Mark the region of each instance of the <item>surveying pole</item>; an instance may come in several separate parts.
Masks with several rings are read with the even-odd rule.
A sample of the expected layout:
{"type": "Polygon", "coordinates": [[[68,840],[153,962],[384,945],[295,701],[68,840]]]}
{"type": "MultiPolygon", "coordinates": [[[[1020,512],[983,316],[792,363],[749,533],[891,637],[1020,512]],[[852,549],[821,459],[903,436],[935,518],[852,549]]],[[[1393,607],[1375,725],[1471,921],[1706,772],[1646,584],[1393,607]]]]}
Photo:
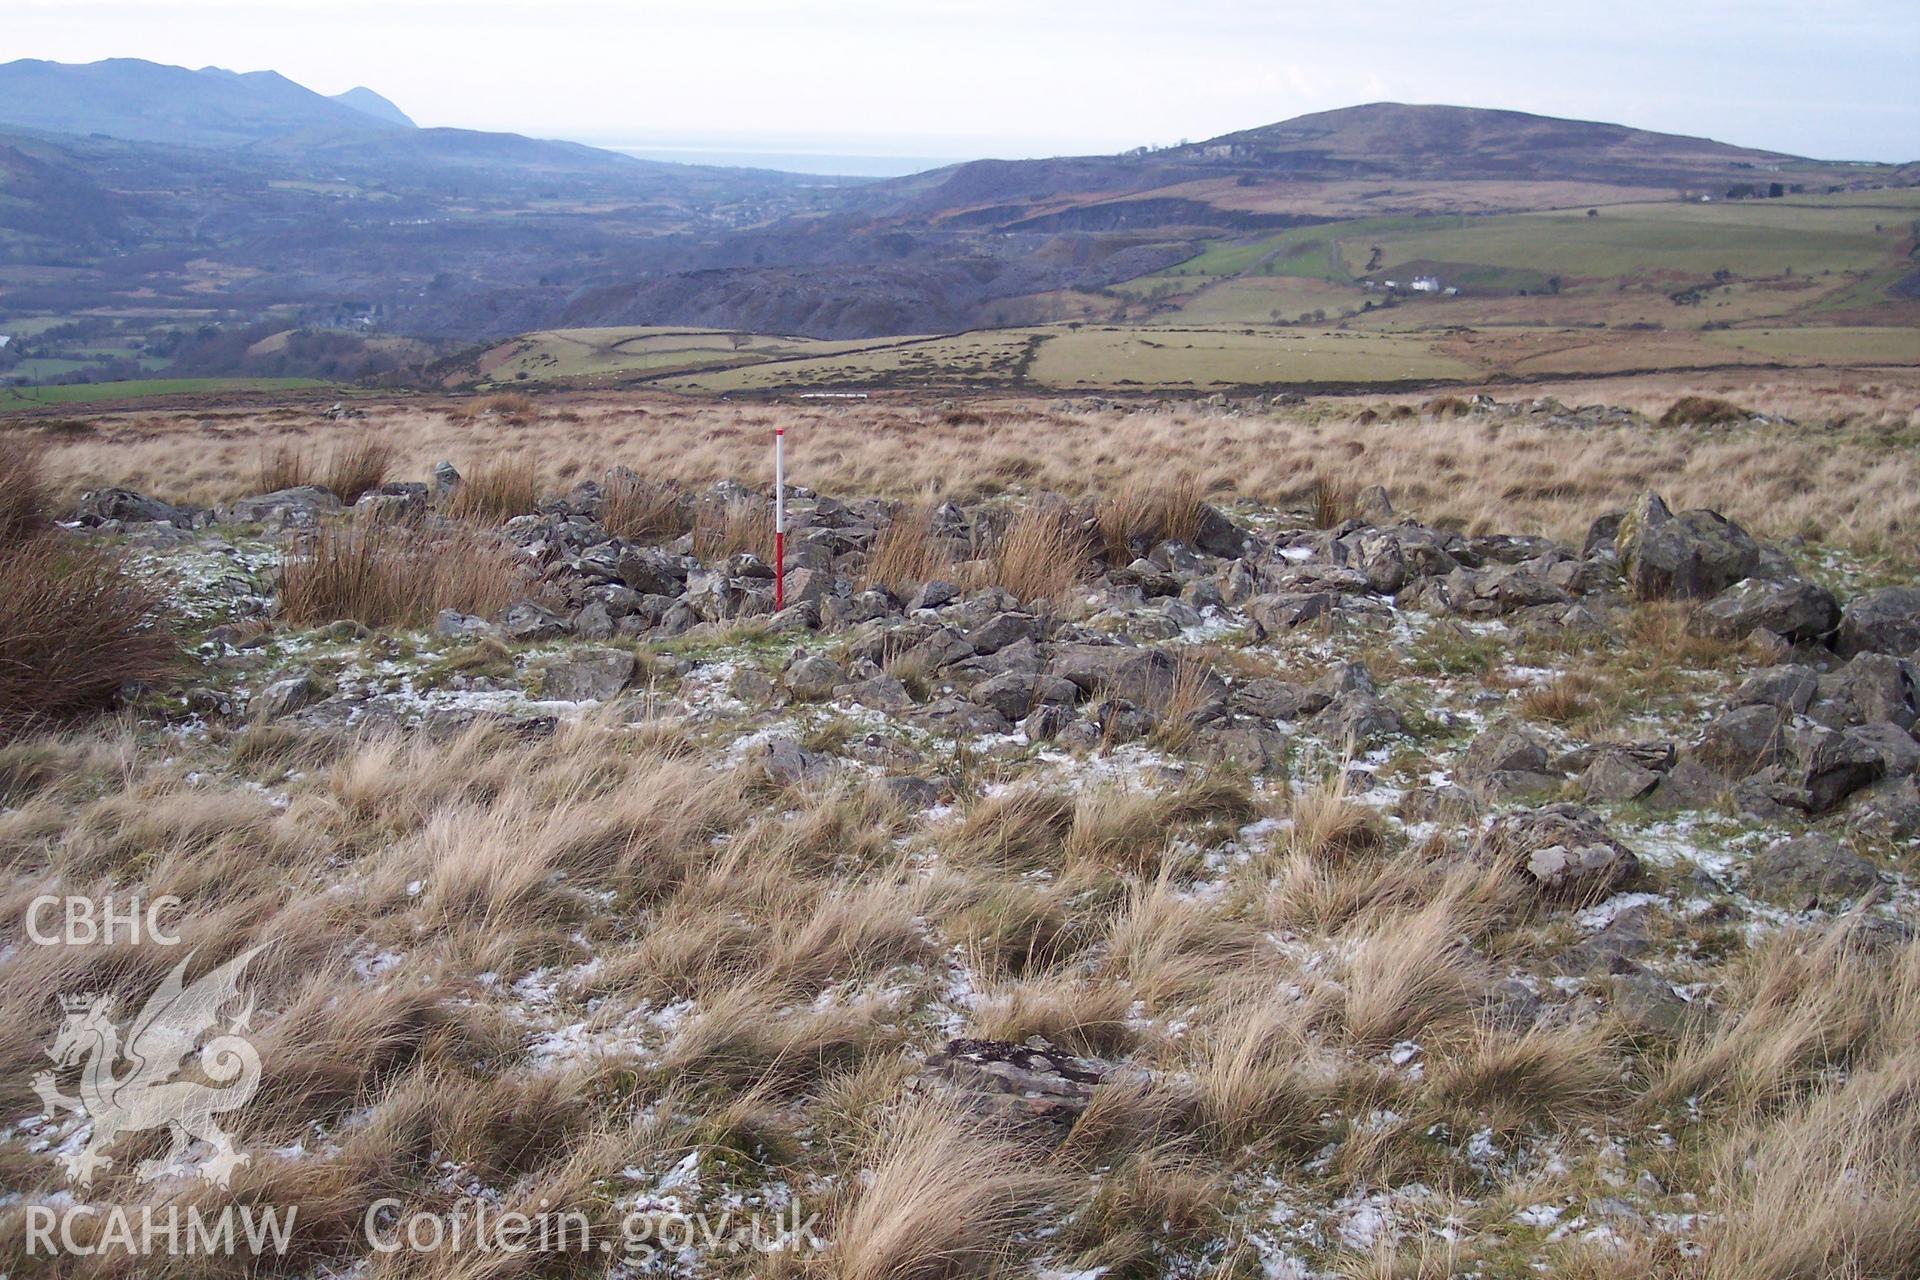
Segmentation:
{"type": "Polygon", "coordinates": [[[775,499],[774,506],[774,607],[776,612],[784,608],[784,546],[786,527],[784,500],[784,427],[776,427],[774,434],[775,499]]]}

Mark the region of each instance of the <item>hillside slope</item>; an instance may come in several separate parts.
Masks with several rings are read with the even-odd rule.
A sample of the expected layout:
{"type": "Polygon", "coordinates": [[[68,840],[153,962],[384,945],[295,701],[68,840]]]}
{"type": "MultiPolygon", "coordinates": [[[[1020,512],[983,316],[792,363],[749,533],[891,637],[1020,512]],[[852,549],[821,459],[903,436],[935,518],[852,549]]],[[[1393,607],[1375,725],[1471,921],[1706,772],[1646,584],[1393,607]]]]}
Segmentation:
{"type": "Polygon", "coordinates": [[[231,147],[304,133],[367,134],[410,128],[412,123],[392,120],[317,94],[272,71],[240,73],[209,67],[197,71],[134,59],[112,59],[80,65],[25,59],[0,65],[0,126],[68,134],[103,134],[122,139],[182,145],[231,147]]]}

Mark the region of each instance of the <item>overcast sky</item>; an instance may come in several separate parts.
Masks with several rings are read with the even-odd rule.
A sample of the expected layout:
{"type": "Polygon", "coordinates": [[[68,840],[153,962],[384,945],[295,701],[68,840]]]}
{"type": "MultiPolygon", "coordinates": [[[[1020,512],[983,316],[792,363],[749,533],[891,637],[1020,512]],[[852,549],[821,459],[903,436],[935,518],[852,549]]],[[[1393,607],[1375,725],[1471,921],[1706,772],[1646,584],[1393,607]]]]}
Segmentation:
{"type": "Polygon", "coordinates": [[[366,83],[425,124],[497,129],[591,141],[965,157],[1095,152],[1201,138],[1312,111],[1370,101],[1445,102],[1611,121],[1827,158],[1920,159],[1920,4],[1913,0],[1621,0],[1557,3],[1553,0],[1347,0],[1336,2],[1185,0],[183,0],[0,0],[0,55],[83,62],[117,55],[239,70],[274,69],[325,93],[366,83]]]}

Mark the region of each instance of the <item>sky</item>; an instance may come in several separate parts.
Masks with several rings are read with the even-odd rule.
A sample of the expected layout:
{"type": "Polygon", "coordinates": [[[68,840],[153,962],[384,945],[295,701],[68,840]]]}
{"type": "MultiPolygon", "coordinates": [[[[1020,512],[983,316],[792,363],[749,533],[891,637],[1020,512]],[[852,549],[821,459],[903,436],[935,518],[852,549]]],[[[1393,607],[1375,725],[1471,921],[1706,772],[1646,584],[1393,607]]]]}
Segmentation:
{"type": "Polygon", "coordinates": [[[1920,160],[1920,4],[1913,0],[1619,0],[1579,3],[1442,0],[1229,3],[1224,0],[380,0],[0,0],[0,61],[27,56],[74,63],[118,56],[245,71],[271,68],[324,93],[364,84],[386,95],[421,124],[517,131],[692,159],[790,154],[874,157],[880,169],[962,158],[1096,153],[1207,137],[1315,111],[1373,101],[1442,102],[1610,121],[1829,159],[1920,160]]]}

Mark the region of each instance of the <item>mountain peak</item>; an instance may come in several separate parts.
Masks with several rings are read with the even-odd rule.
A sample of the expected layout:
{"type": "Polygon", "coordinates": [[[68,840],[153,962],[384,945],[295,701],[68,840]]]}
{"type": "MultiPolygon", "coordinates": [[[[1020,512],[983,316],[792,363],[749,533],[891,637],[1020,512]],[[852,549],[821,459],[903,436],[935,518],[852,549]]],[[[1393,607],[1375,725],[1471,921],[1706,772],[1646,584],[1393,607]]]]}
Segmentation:
{"type": "Polygon", "coordinates": [[[331,100],[388,123],[416,129],[417,124],[390,100],[373,90],[364,86],[357,86],[342,93],[331,95],[331,100]]]}
{"type": "MultiPolygon", "coordinates": [[[[0,125],[54,133],[100,133],[127,140],[224,147],[245,145],[296,135],[369,135],[412,127],[403,115],[397,120],[361,101],[333,101],[272,71],[238,72],[212,66],[195,70],[137,59],[115,58],[82,65],[22,59],[0,65],[0,125]]],[[[397,115],[389,102],[367,94],[397,115]]]]}

